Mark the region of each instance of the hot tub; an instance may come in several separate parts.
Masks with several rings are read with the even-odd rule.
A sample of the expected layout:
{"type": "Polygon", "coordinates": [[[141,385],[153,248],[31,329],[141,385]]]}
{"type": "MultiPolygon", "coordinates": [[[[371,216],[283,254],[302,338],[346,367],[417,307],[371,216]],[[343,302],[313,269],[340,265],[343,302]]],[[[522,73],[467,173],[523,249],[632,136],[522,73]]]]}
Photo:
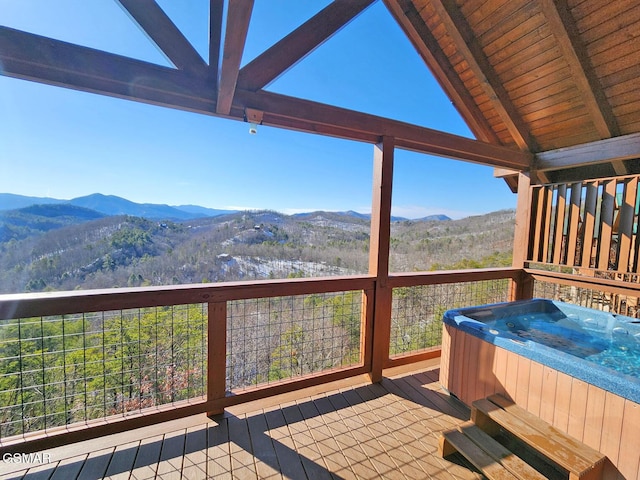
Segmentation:
{"type": "Polygon", "coordinates": [[[637,447],[640,429],[640,324],[638,320],[556,301],[535,299],[524,301],[448,310],[444,316],[440,381],[447,390],[469,406],[474,400],[496,393],[501,393],[544,420],[605,454],[626,478],[637,478],[640,467],[640,451],[637,447]]]}

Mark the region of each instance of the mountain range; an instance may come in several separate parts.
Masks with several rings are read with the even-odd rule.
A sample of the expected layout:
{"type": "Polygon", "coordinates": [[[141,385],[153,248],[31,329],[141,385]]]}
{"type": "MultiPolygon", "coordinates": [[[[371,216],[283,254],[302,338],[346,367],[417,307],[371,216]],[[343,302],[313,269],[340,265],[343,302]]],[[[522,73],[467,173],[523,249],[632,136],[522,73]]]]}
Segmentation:
{"type": "MultiPolygon", "coordinates": [[[[165,204],[136,203],[121,197],[97,193],[68,200],[64,200],[47,197],[35,197],[4,193],[0,193],[0,214],[13,210],[19,210],[37,205],[65,205],[89,209],[104,216],[127,215],[156,220],[169,220],[176,221],[218,216],[238,212],[237,210],[214,209],[195,205],[170,206],[165,204]]],[[[431,215],[414,221],[438,221],[451,220],[446,215],[431,215]]],[[[341,214],[369,220],[371,214],[364,214],[350,210],[338,213],[341,214]]],[[[48,215],[44,209],[40,209],[40,214],[47,216],[57,216],[62,215],[63,209],[52,209],[48,215]]],[[[302,218],[314,215],[315,211],[293,215],[302,218]]],[[[404,221],[408,219],[401,217],[392,217],[392,221],[404,221]]],[[[72,215],[72,210],[68,211],[72,215]]]]}
{"type": "Polygon", "coordinates": [[[90,209],[106,216],[119,215],[129,215],[151,219],[174,220],[185,220],[204,217],[211,217],[236,212],[231,210],[212,209],[194,205],[171,206],[167,205],[146,203],[142,204],[133,202],[118,196],[97,193],[68,200],[63,200],[46,197],[34,197],[5,193],[0,193],[0,211],[21,209],[35,205],[68,205],[90,209]]]}

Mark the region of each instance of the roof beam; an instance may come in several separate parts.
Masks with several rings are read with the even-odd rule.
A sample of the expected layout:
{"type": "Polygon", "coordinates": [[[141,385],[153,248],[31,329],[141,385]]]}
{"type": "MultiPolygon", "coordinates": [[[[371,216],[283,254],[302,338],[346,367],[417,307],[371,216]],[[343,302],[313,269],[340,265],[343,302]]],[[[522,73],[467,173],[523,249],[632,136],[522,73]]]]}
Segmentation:
{"type": "Polygon", "coordinates": [[[238,90],[233,104],[239,109],[252,108],[264,112],[263,124],[290,128],[377,143],[382,136],[394,137],[396,146],[405,149],[488,165],[524,170],[528,170],[533,156],[528,153],[414,125],[328,105],[263,91],[251,92],[238,90]]]}
{"type": "MultiPolygon", "coordinates": [[[[216,116],[215,100],[211,98],[210,82],[206,77],[60,41],[0,26],[0,63],[4,66],[0,73],[8,76],[153,104],[216,116]]],[[[243,121],[246,107],[263,112],[263,124],[377,144],[383,136],[394,137],[396,147],[494,166],[527,170],[533,157],[528,153],[363,113],[262,91],[252,92],[238,90],[229,114],[225,117],[243,121]]]]}
{"type": "MultiPolygon", "coordinates": [[[[620,131],[611,107],[598,80],[590,61],[584,45],[581,40],[574,20],[567,4],[566,0],[540,0],[541,8],[549,23],[551,29],[555,36],[563,56],[568,64],[570,71],[580,95],[599,134],[603,139],[618,136],[620,131]]],[[[624,176],[627,172],[622,162],[614,162],[613,166],[617,174],[624,176]]]]}
{"type": "Polygon", "coordinates": [[[240,70],[238,81],[238,88],[251,91],[256,91],[263,88],[291,67],[324,42],[374,2],[376,0],[335,0],[325,8],[298,28],[263,53],[240,70]]]}
{"type": "Polygon", "coordinates": [[[225,115],[230,113],[239,73],[239,69],[243,53],[251,15],[253,8],[254,0],[234,0],[229,2],[228,7],[225,37],[221,71],[217,101],[217,113],[225,115]]]}
{"type": "Polygon", "coordinates": [[[117,0],[122,7],[164,54],[179,70],[194,70],[207,68],[205,62],[191,44],[161,8],[154,0],[117,0]]]}
{"type": "Polygon", "coordinates": [[[210,74],[213,79],[215,79],[216,87],[217,85],[219,70],[221,41],[222,29],[224,0],[210,0],[209,17],[209,63],[210,74]]]}
{"type": "Polygon", "coordinates": [[[89,92],[96,93],[158,105],[175,107],[190,111],[207,112],[215,109],[215,100],[211,99],[211,85],[207,78],[193,73],[162,66],[61,41],[5,27],[0,26],[0,73],[7,76],[89,92]]]}
{"type": "Polygon", "coordinates": [[[473,35],[471,28],[453,0],[432,0],[431,2],[442,21],[448,35],[450,35],[457,49],[466,61],[489,98],[492,105],[500,116],[517,145],[524,150],[535,151],[539,149],[537,143],[530,133],[525,123],[514,106],[496,73],[484,53],[481,46],[473,35]]]}
{"type": "Polygon", "coordinates": [[[613,162],[620,162],[630,159],[640,158],[640,132],[628,135],[611,138],[585,144],[548,151],[535,154],[534,167],[536,171],[548,171],[595,164],[613,162]]]}
{"type": "Polygon", "coordinates": [[[431,71],[442,88],[451,100],[476,137],[485,142],[500,144],[499,140],[462,81],[453,68],[431,31],[411,0],[383,0],[386,6],[412,44],[431,71]]]}

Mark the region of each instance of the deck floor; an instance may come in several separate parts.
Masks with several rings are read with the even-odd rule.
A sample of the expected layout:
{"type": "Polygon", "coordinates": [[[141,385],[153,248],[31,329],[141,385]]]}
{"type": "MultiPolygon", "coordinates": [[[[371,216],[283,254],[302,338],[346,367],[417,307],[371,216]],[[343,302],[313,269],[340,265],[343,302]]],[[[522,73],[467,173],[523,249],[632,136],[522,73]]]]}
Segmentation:
{"type": "Polygon", "coordinates": [[[402,372],[386,377],[380,384],[355,383],[333,386],[334,390],[323,393],[314,390],[297,392],[297,398],[288,395],[228,409],[223,416],[213,420],[201,415],[53,449],[47,452],[50,463],[29,466],[0,461],[0,478],[53,479],[182,479],[351,479],[471,479],[482,478],[461,458],[441,459],[437,452],[439,433],[469,418],[469,409],[443,391],[438,382],[438,367],[414,372],[402,372]]]}

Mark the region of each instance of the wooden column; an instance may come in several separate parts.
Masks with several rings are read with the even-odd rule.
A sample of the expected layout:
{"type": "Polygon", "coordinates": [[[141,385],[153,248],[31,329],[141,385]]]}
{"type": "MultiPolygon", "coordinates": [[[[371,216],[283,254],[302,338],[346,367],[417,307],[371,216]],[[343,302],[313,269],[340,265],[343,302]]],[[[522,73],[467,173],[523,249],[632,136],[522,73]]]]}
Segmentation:
{"type": "MultiPolygon", "coordinates": [[[[226,395],[226,373],[227,309],[226,301],[220,302],[212,302],[208,304],[208,339],[207,390],[207,402],[209,403],[224,399],[226,395]]],[[[206,413],[210,417],[221,414],[224,410],[223,407],[215,407],[206,413]]]]}
{"type": "Polygon", "coordinates": [[[374,153],[372,206],[369,263],[369,273],[376,276],[376,283],[374,295],[367,296],[366,301],[373,301],[373,309],[368,308],[364,311],[372,311],[372,328],[365,328],[366,332],[372,332],[371,341],[366,342],[366,346],[370,345],[371,355],[364,358],[371,358],[370,370],[369,374],[372,382],[379,382],[382,378],[382,371],[388,361],[390,337],[392,301],[392,289],[388,286],[389,268],[389,252],[394,150],[394,139],[390,137],[383,137],[381,142],[375,146],[374,153]]]}
{"type": "MultiPolygon", "coordinates": [[[[518,193],[516,211],[512,267],[517,268],[524,269],[529,254],[531,238],[530,231],[532,200],[531,202],[531,181],[529,175],[525,173],[520,173],[518,179],[518,193]]],[[[533,281],[523,272],[517,280],[511,280],[510,291],[509,296],[510,300],[516,300],[532,298],[533,292],[533,281]]]]}

